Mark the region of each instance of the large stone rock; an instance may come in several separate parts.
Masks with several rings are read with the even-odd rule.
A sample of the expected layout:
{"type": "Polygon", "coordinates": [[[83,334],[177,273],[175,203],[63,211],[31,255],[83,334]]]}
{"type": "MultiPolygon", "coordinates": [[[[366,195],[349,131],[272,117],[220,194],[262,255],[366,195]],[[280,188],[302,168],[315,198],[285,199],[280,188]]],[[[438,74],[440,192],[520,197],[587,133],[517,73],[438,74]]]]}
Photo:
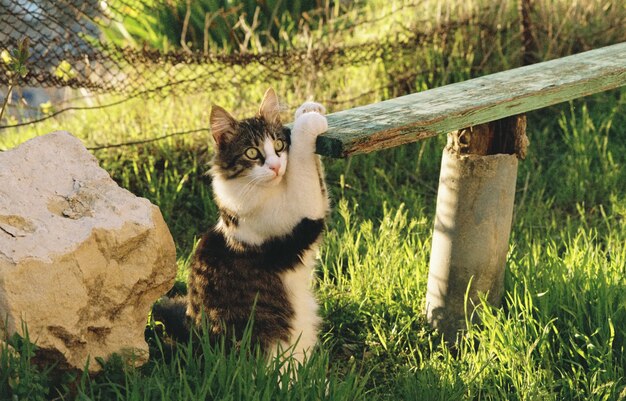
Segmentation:
{"type": "Polygon", "coordinates": [[[176,272],[175,249],[171,235],[158,208],[145,199],[137,197],[117,185],[78,140],[66,132],[56,132],[29,141],[12,150],[0,153],[0,334],[22,333],[22,327],[25,322],[31,339],[43,351],[39,354],[59,361],[61,365],[82,369],[90,357],[89,370],[93,372],[100,369],[94,357],[106,358],[112,353],[135,356],[137,365],[147,361],[147,345],[144,339],[145,323],[152,304],[173,285],[176,272]]]}

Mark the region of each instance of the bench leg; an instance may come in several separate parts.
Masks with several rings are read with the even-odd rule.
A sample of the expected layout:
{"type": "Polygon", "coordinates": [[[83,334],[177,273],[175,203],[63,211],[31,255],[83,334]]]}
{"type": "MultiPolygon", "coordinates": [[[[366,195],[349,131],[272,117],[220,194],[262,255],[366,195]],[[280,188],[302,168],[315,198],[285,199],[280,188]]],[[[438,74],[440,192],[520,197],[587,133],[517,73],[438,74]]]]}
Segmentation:
{"type": "Polygon", "coordinates": [[[439,185],[426,300],[426,312],[429,323],[441,332],[447,341],[455,341],[458,335],[466,326],[466,319],[471,319],[480,294],[485,294],[489,303],[499,305],[503,296],[505,266],[511,228],[518,163],[518,157],[525,155],[527,140],[525,134],[525,116],[516,116],[511,118],[486,124],[449,135],[449,140],[443,154],[439,185]]]}

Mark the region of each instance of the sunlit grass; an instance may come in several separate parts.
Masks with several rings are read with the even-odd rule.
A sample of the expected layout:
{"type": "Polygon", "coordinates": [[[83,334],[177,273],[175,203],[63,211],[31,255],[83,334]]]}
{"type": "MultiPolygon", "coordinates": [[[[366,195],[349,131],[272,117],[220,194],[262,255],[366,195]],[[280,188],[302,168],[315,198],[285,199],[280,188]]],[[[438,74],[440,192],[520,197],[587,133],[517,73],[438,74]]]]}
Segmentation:
{"type": "MultiPolygon", "coordinates": [[[[531,141],[529,158],[521,164],[503,307],[495,309],[485,304],[478,310],[481,324],[472,326],[456,350],[448,349],[426,324],[423,311],[439,166],[444,137],[346,160],[325,160],[328,181],[333,199],[333,210],[321,252],[316,289],[324,318],[320,353],[300,377],[307,378],[292,393],[277,385],[279,372],[261,367],[260,360],[207,347],[200,357],[183,345],[168,363],[156,353],[148,365],[136,371],[111,362],[101,377],[80,379],[79,390],[96,399],[196,399],[210,393],[209,399],[234,399],[233,395],[254,399],[356,399],[407,399],[434,400],[461,399],[531,399],[618,400],[624,392],[626,321],[626,187],[626,144],[624,91],[616,91],[530,114],[528,131],[531,141]],[[329,393],[322,392],[324,378],[336,385],[329,393]]],[[[208,178],[204,175],[211,153],[206,138],[174,138],[143,145],[95,152],[104,168],[124,187],[159,204],[177,242],[180,268],[178,291],[184,287],[184,272],[196,238],[216,219],[208,178]]],[[[10,361],[3,355],[4,372],[29,377],[39,395],[46,388],[69,395],[68,377],[54,388],[55,379],[21,360],[10,361]]],[[[16,382],[2,379],[3,394],[14,394],[16,382]]],[[[127,115],[154,112],[128,109],[127,115]]]]}
{"type": "MultiPolygon", "coordinates": [[[[324,160],[334,207],[321,250],[316,289],[324,320],[319,354],[300,373],[296,386],[280,385],[281,371],[253,352],[226,351],[204,338],[200,354],[184,343],[172,356],[155,348],[149,364],[140,369],[127,368],[119,360],[110,361],[101,376],[60,377],[30,364],[28,343],[15,338],[11,342],[21,354],[12,357],[4,345],[0,360],[0,399],[18,395],[18,399],[63,399],[178,400],[217,399],[528,400],[626,400],[626,130],[626,90],[617,90],[534,112],[528,115],[529,156],[520,166],[503,304],[500,309],[484,304],[477,311],[481,325],[472,325],[456,348],[448,348],[426,324],[423,311],[441,151],[446,139],[442,137],[345,160],[324,160]]],[[[393,60],[378,60],[367,66],[351,65],[320,75],[305,75],[276,82],[260,82],[252,89],[167,97],[164,101],[140,98],[105,110],[70,112],[30,127],[0,131],[0,150],[9,149],[30,138],[63,128],[82,139],[87,147],[145,139],[207,126],[210,104],[219,103],[241,118],[255,112],[265,87],[273,84],[285,100],[285,121],[298,103],[313,95],[335,111],[519,65],[518,31],[504,32],[488,43],[477,28],[445,38],[436,36],[416,53],[393,60]],[[386,86],[394,79],[414,71],[402,88],[386,86]]],[[[101,164],[121,186],[158,204],[177,243],[179,270],[177,292],[184,291],[185,271],[198,236],[216,220],[216,208],[211,198],[210,180],[205,173],[213,152],[208,131],[137,145],[93,151],[101,164]]],[[[626,12],[611,2],[539,2],[541,57],[551,58],[625,38],[616,29],[626,12]],[[592,35],[606,25],[606,35],[592,35]]],[[[473,10],[490,5],[484,1],[447,2],[437,9],[421,3],[406,22],[392,14],[369,27],[356,27],[353,40],[368,40],[358,32],[391,35],[421,18],[432,21],[471,15],[473,10]]],[[[501,1],[483,16],[489,23],[516,26],[516,1],[501,1]]],[[[401,3],[371,2],[361,12],[391,11],[401,3]]]]}

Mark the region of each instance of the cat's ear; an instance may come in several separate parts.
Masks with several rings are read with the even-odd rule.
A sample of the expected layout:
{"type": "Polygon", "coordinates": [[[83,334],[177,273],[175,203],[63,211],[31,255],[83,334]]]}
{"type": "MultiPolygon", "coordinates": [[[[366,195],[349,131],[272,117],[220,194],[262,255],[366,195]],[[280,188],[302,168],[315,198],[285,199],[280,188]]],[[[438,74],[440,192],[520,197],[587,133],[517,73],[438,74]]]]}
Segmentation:
{"type": "Polygon", "coordinates": [[[259,110],[259,116],[264,118],[267,122],[272,123],[280,123],[280,108],[278,98],[275,92],[271,87],[265,93],[264,97],[259,110]]]}
{"type": "Polygon", "coordinates": [[[226,110],[219,106],[215,105],[211,108],[210,119],[210,123],[212,134],[216,143],[218,146],[222,144],[224,140],[234,135],[236,130],[237,122],[226,110]]]}

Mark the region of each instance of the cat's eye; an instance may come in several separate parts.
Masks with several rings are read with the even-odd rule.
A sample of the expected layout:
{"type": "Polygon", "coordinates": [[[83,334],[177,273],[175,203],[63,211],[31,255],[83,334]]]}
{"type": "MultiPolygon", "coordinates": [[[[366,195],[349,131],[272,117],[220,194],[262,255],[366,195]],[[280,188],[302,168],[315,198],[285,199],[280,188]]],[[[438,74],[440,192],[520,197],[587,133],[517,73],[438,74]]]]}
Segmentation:
{"type": "Polygon", "coordinates": [[[286,143],[282,139],[278,139],[274,141],[274,148],[276,152],[280,152],[284,150],[286,146],[286,143]]]}
{"type": "Polygon", "coordinates": [[[258,149],[254,147],[250,147],[246,149],[244,153],[246,157],[252,160],[255,160],[260,158],[260,153],[258,149]]]}

